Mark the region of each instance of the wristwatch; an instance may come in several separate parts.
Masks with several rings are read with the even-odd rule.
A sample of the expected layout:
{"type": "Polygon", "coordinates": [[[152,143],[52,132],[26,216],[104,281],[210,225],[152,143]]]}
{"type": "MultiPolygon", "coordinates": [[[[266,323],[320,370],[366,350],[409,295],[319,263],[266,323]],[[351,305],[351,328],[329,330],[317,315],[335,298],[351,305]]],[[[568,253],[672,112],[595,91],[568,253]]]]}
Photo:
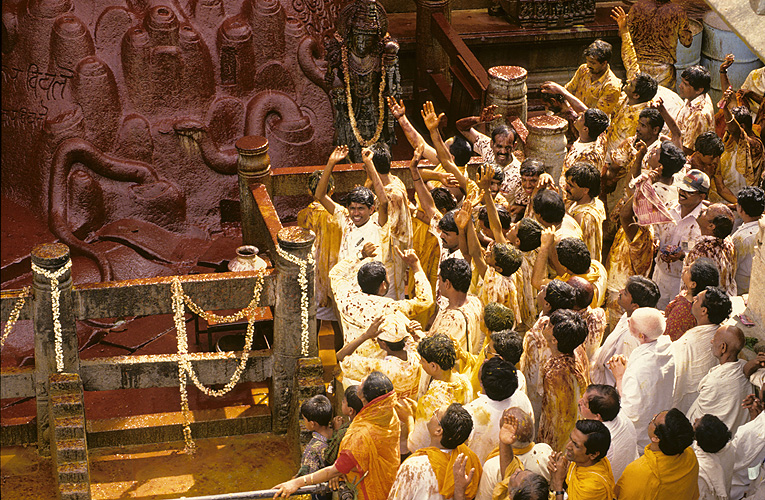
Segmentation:
{"type": "Polygon", "coordinates": [[[554,492],[555,496],[560,495],[564,496],[565,495],[565,491],[561,490],[560,491],[556,491],[554,492]]]}
{"type": "Polygon", "coordinates": [[[357,255],[357,256],[359,260],[363,260],[364,258],[363,250],[358,250],[357,255]]]}

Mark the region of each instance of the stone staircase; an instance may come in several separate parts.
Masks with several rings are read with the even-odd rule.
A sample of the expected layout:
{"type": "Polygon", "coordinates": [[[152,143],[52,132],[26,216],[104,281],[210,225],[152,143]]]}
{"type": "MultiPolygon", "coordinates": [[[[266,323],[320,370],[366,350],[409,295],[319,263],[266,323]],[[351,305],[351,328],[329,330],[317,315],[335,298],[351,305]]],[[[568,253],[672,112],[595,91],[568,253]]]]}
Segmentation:
{"type": "Polygon", "coordinates": [[[85,429],[85,421],[82,383],[78,374],[58,373],[50,376],[50,386],[49,413],[51,420],[50,428],[52,435],[51,448],[58,485],[60,500],[91,500],[90,477],[85,429]]]}

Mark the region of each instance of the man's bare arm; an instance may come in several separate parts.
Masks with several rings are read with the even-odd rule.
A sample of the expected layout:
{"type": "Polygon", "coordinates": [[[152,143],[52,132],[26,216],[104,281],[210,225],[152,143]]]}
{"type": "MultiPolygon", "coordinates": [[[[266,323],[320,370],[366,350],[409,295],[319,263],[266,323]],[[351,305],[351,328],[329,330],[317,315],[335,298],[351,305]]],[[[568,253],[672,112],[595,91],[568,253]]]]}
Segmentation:
{"type": "Polygon", "coordinates": [[[493,172],[488,169],[479,169],[478,176],[478,186],[483,192],[483,196],[484,204],[486,208],[489,221],[489,225],[492,232],[494,241],[497,243],[506,244],[507,242],[495,204],[489,188],[493,172]]]}
{"type": "Polygon", "coordinates": [[[415,149],[420,145],[423,145],[423,153],[422,157],[434,164],[437,164],[438,160],[436,152],[434,148],[430,146],[414,127],[408,119],[405,113],[406,109],[402,100],[398,102],[392,97],[388,97],[388,104],[392,114],[396,118],[410,145],[415,149]]]}
{"type": "Polygon", "coordinates": [[[373,152],[367,148],[362,149],[362,158],[364,166],[368,176],[372,182],[378,203],[378,224],[382,227],[387,223],[388,217],[388,199],[383,185],[378,173],[375,168],[372,162],[373,152]]]}
{"type": "Polygon", "coordinates": [[[473,145],[479,138],[479,133],[474,128],[477,124],[489,122],[502,117],[493,113],[497,110],[497,105],[491,105],[484,108],[483,109],[480,116],[471,116],[460,119],[455,123],[457,130],[473,145]]]}
{"type": "Polygon", "coordinates": [[[338,206],[328,195],[327,191],[333,168],[338,162],[347,157],[348,153],[348,146],[337,146],[330,155],[330,156],[321,177],[314,194],[314,198],[321,203],[330,214],[334,214],[338,207],[338,206]]]}
{"type": "Polygon", "coordinates": [[[438,159],[444,169],[455,177],[463,191],[467,192],[467,180],[459,171],[454,163],[451,154],[448,150],[439,131],[438,126],[445,114],[437,115],[435,112],[434,107],[431,101],[427,101],[423,106],[422,115],[425,124],[429,131],[437,153],[438,159]]]}

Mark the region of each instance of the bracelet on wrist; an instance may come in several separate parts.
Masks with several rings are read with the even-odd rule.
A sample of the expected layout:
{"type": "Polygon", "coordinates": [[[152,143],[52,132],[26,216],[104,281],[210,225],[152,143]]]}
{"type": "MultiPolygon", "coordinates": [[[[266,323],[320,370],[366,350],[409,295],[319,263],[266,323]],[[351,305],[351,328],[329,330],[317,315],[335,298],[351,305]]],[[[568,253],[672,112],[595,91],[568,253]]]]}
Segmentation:
{"type": "Polygon", "coordinates": [[[727,74],[727,70],[720,70],[719,73],[722,74],[727,74]]]}
{"type": "Polygon", "coordinates": [[[421,180],[421,177],[420,177],[416,179],[413,179],[413,182],[416,182],[421,180]]]}

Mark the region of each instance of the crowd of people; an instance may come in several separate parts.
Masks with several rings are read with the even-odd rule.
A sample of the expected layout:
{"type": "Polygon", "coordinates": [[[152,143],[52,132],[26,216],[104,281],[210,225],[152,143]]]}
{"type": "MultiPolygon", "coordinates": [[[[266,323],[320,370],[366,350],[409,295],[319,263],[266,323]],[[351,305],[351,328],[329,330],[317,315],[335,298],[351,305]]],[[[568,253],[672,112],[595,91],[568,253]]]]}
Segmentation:
{"type": "MultiPolygon", "coordinates": [[[[765,420],[762,387],[765,376],[765,345],[757,344],[751,362],[740,358],[746,338],[731,320],[732,297],[748,294],[755,244],[765,206],[763,187],[762,103],[762,70],[755,70],[742,90],[729,87],[716,107],[709,96],[710,74],[702,65],[686,68],[678,83],[679,95],[663,85],[674,85],[674,67],[656,46],[647,51],[645,25],[633,26],[643,2],[629,16],[617,7],[612,14],[619,26],[627,78],[623,84],[610,70],[611,45],[598,39],[585,50],[586,61],[566,86],[547,81],[542,88],[549,111],[570,120],[572,136],[560,176],[553,179],[540,159],[522,156],[522,126],[500,125],[485,135],[479,125],[499,118],[493,106],[455,123],[460,133],[444,141],[440,131],[445,117],[429,102],[420,110],[429,141],[410,122],[403,103],[390,100],[388,107],[415,151],[409,166],[415,195],[391,171],[391,155],[386,145],[375,144],[362,152],[368,182],[351,190],[342,205],[334,200],[332,169],[348,155],[347,146],[334,149],[324,170],[311,176],[309,183],[315,201],[299,215],[298,224],[315,232],[315,295],[319,320],[337,321],[345,342],[337,352],[343,415],[334,416],[329,398],[315,395],[300,407],[305,428],[313,433],[295,478],[276,487],[283,497],[306,485],[328,482],[339,498],[382,499],[718,499],[765,498],[765,420]],[[469,175],[468,165],[475,154],[482,158],[476,176],[469,175]],[[423,158],[437,167],[420,167],[423,158]]],[[[678,41],[688,45],[687,19],[671,8],[657,33],[673,51],[678,41]]],[[[729,57],[720,67],[721,77],[733,61],[729,57]]]]}

